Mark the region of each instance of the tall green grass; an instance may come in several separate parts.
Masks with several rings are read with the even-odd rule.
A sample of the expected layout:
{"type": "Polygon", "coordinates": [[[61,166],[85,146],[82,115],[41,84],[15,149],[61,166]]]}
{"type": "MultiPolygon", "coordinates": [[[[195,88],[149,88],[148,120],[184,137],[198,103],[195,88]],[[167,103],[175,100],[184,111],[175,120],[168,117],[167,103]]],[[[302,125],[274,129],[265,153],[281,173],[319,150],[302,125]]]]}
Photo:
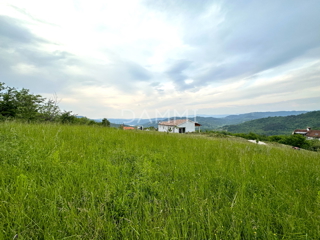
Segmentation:
{"type": "Polygon", "coordinates": [[[11,239],[18,233],[19,239],[320,239],[320,157],[318,153],[266,146],[257,145],[226,138],[217,139],[197,137],[186,135],[132,131],[123,131],[118,129],[84,126],[42,125],[29,125],[9,122],[0,124],[0,239],[11,239]]]}

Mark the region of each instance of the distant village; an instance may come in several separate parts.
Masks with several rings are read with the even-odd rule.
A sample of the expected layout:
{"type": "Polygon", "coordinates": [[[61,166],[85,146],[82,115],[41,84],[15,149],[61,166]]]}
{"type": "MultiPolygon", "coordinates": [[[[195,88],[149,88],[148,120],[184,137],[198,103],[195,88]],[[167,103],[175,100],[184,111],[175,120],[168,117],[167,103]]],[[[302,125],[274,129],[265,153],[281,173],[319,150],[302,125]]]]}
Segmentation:
{"type": "Polygon", "coordinates": [[[305,128],[307,129],[297,129],[291,134],[295,135],[293,134],[298,134],[304,136],[309,140],[315,139],[319,139],[320,141],[320,130],[313,130],[309,127],[305,128]]]}
{"type": "MultiPolygon", "coordinates": [[[[180,133],[183,133],[200,132],[200,130],[201,124],[198,123],[188,119],[178,119],[174,120],[164,121],[158,123],[158,128],[154,129],[160,132],[180,133]]],[[[124,130],[144,130],[148,131],[149,129],[150,128],[145,129],[141,126],[134,127],[130,126],[122,126],[123,131],[124,130]]]]}
{"type": "MultiPolygon", "coordinates": [[[[200,132],[200,130],[201,124],[188,119],[178,119],[174,120],[164,121],[158,123],[158,128],[154,129],[160,132],[177,133],[183,133],[200,132]]],[[[304,136],[307,140],[311,140],[316,139],[320,140],[320,130],[313,130],[309,127],[305,128],[307,129],[297,129],[293,131],[292,135],[298,134],[304,136]]],[[[137,127],[129,126],[123,126],[122,124],[122,129],[125,130],[142,130],[149,131],[150,129],[148,128],[144,129],[143,126],[135,126],[137,127]]]]}

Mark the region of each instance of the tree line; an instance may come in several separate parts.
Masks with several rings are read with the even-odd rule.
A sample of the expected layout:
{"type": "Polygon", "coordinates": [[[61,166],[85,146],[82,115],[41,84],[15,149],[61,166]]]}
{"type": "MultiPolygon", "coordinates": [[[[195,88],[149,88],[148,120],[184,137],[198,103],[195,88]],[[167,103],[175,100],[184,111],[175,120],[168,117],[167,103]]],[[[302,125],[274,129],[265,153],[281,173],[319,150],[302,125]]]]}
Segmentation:
{"type": "Polygon", "coordinates": [[[310,127],[315,130],[320,128],[320,111],[313,111],[302,114],[298,115],[294,115],[282,117],[271,117],[258,119],[250,121],[235,125],[227,125],[221,128],[223,130],[234,133],[248,133],[252,132],[260,134],[269,136],[276,135],[287,135],[292,133],[296,129],[306,129],[306,127],[310,127]]]}
{"type": "Polygon", "coordinates": [[[32,94],[29,89],[24,88],[20,90],[16,88],[7,86],[3,83],[0,82],[0,121],[9,120],[18,120],[30,122],[55,122],[65,124],[101,125],[102,126],[109,127],[110,123],[108,119],[104,118],[101,123],[99,123],[86,117],[77,117],[77,114],[73,114],[72,111],[61,110],[57,103],[57,98],[53,99],[49,99],[45,98],[40,95],[32,94]]]}
{"type": "Polygon", "coordinates": [[[215,136],[220,137],[233,136],[243,138],[249,140],[265,141],[270,142],[276,142],[282,144],[300,148],[313,151],[320,151],[320,141],[315,139],[313,140],[308,140],[303,136],[298,134],[290,135],[277,135],[269,136],[255,133],[251,132],[247,133],[234,133],[223,131],[207,131],[203,133],[205,134],[215,136]]]}

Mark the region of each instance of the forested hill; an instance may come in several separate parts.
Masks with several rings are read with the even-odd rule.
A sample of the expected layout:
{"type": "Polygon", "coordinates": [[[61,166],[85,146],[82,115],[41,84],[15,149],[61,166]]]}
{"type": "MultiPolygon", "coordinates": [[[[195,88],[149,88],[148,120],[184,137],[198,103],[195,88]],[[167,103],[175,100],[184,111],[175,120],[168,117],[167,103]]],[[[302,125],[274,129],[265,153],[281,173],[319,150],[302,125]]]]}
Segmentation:
{"type": "Polygon", "coordinates": [[[314,111],[312,112],[304,113],[304,114],[288,116],[284,117],[273,117],[263,118],[245,122],[237,125],[227,125],[223,127],[223,130],[234,133],[246,133],[253,132],[258,134],[273,135],[285,135],[290,134],[296,129],[304,129],[310,127],[313,129],[320,129],[320,111],[314,111]]]}
{"type": "MultiPolygon", "coordinates": [[[[224,118],[227,121],[236,121],[239,123],[252,120],[270,117],[272,117],[287,116],[303,114],[303,113],[307,113],[307,111],[278,111],[276,112],[255,112],[243,114],[235,115],[230,115],[224,118]]],[[[238,124],[236,123],[230,123],[233,124],[238,124]]]]}
{"type": "MultiPolygon", "coordinates": [[[[283,116],[296,115],[304,113],[306,113],[306,111],[280,111],[276,112],[255,112],[243,114],[235,115],[230,115],[226,117],[222,118],[206,117],[201,117],[197,116],[196,118],[189,118],[190,120],[199,122],[202,126],[201,125],[201,129],[206,130],[211,130],[220,128],[226,125],[237,124],[252,120],[257,119],[276,116],[283,116]]],[[[143,123],[139,123],[145,127],[151,127],[149,126],[157,127],[158,123],[155,118],[150,121],[145,122],[143,123]]],[[[161,119],[162,121],[166,121],[168,119],[161,119]]],[[[181,119],[177,117],[176,117],[176,119],[181,119]]]]}

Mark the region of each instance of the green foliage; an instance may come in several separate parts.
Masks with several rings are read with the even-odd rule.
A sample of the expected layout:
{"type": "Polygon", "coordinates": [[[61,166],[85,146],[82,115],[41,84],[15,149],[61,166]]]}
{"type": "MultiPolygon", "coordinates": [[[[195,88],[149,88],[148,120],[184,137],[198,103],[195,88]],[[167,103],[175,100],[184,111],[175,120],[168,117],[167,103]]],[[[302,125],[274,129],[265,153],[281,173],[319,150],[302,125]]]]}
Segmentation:
{"type": "Polygon", "coordinates": [[[18,104],[15,98],[14,93],[14,89],[8,87],[4,87],[4,84],[1,84],[1,86],[0,91],[1,89],[0,96],[0,111],[2,116],[7,118],[16,116],[17,108],[18,108],[17,104],[18,104]]]}
{"type": "Polygon", "coordinates": [[[79,118],[74,115],[73,116],[75,117],[72,122],[72,123],[82,125],[98,125],[98,123],[93,120],[90,119],[86,117],[79,117],[79,118]]]}
{"type": "Polygon", "coordinates": [[[248,139],[255,140],[264,140],[264,141],[268,140],[268,137],[264,136],[265,135],[260,135],[255,133],[249,132],[248,134],[244,133],[232,134],[231,135],[244,138],[250,140],[248,139]]]}
{"type": "Polygon", "coordinates": [[[274,142],[278,142],[282,140],[283,136],[274,135],[276,136],[271,136],[269,137],[269,141],[274,142]]]}
{"type": "Polygon", "coordinates": [[[221,137],[222,134],[226,135],[239,137],[250,140],[265,141],[272,142],[276,142],[287,145],[302,148],[308,150],[314,151],[318,151],[320,148],[320,141],[318,140],[307,140],[304,136],[296,134],[297,135],[292,135],[288,136],[284,135],[277,135],[271,136],[261,135],[254,133],[251,132],[247,134],[248,133],[236,133],[213,131],[207,131],[205,134],[211,137],[221,137]]]}
{"type": "Polygon", "coordinates": [[[205,138],[200,136],[138,131],[123,131],[113,128],[100,128],[89,126],[46,124],[21,124],[14,122],[5,122],[0,125],[0,236],[4,239],[12,239],[17,233],[21,239],[227,239],[318,239],[320,235],[319,225],[320,205],[320,165],[318,153],[251,144],[231,138],[205,138]]]}
{"type": "Polygon", "coordinates": [[[0,83],[0,113],[2,118],[11,119],[17,119],[29,121],[41,120],[50,121],[56,120],[56,118],[60,112],[59,107],[57,106],[55,101],[50,99],[48,100],[44,98],[40,95],[31,94],[29,90],[24,88],[20,90],[12,87],[7,87],[4,83],[0,83]]]}
{"type": "MultiPolygon", "coordinates": [[[[85,117],[78,118],[76,114],[72,114],[72,111],[63,111],[62,113],[57,103],[57,98],[53,99],[48,99],[44,98],[40,95],[31,94],[29,90],[24,88],[21,90],[11,87],[7,87],[4,83],[0,83],[0,121],[9,120],[18,120],[32,122],[40,122],[44,121],[49,122],[57,122],[65,124],[95,125],[99,124],[93,120],[89,119],[85,117]]],[[[110,126],[110,123],[107,119],[106,126],[110,126]]]]}
{"type": "MultiPolygon", "coordinates": [[[[72,114],[72,111],[65,111],[61,114],[60,119],[61,123],[66,124],[71,124],[76,122],[77,120],[77,119],[76,115],[72,114]]],[[[82,120],[81,119],[77,121],[79,122],[80,124],[82,120]]]]}
{"type": "Polygon", "coordinates": [[[292,133],[296,129],[306,129],[306,127],[312,127],[312,129],[316,129],[320,127],[320,111],[309,112],[304,114],[288,116],[284,117],[271,117],[254,120],[246,122],[236,125],[232,125],[224,126],[223,129],[233,133],[246,133],[253,132],[261,135],[265,135],[269,136],[274,135],[288,135],[292,133]]]}
{"type": "Polygon", "coordinates": [[[289,136],[284,136],[277,142],[284,144],[296,147],[308,149],[310,146],[309,142],[304,136],[297,134],[289,136]]]}
{"type": "Polygon", "coordinates": [[[103,118],[101,123],[102,125],[102,126],[106,127],[110,127],[110,121],[108,119],[104,118],[103,118]]]}
{"type": "Polygon", "coordinates": [[[313,151],[317,151],[320,152],[320,141],[315,139],[314,140],[310,140],[309,142],[310,146],[309,149],[313,151]]]}
{"type": "Polygon", "coordinates": [[[40,105],[44,102],[44,100],[40,95],[36,95],[30,94],[28,89],[23,89],[19,91],[15,90],[15,92],[14,90],[17,109],[16,110],[16,117],[19,119],[33,120],[37,119],[37,118],[39,114],[39,109],[40,105]]]}
{"type": "MultiPolygon", "coordinates": [[[[205,130],[221,130],[225,125],[238,124],[256,119],[271,117],[276,116],[281,116],[296,115],[304,113],[306,113],[306,111],[280,111],[276,112],[257,112],[235,115],[230,115],[222,118],[208,117],[203,117],[197,116],[196,119],[192,118],[189,118],[190,120],[199,122],[202,126],[201,127],[202,131],[205,130]]],[[[155,121],[148,121],[144,123],[140,123],[143,124],[144,128],[152,126],[155,127],[159,126],[158,125],[158,121],[154,120],[155,121]]],[[[177,117],[174,119],[183,119],[186,117],[177,117]]],[[[162,120],[166,121],[170,119],[165,120],[166,119],[162,120]]],[[[254,132],[256,132],[255,129],[254,132]]],[[[273,126],[268,126],[271,127],[273,126]]]]}
{"type": "Polygon", "coordinates": [[[50,122],[58,121],[61,112],[59,107],[57,104],[57,98],[53,99],[49,99],[43,102],[43,104],[39,107],[39,111],[40,115],[39,119],[43,121],[52,121],[50,122]]]}
{"type": "Polygon", "coordinates": [[[152,126],[144,128],[144,130],[148,130],[147,129],[151,131],[156,131],[156,128],[152,126]]]}

